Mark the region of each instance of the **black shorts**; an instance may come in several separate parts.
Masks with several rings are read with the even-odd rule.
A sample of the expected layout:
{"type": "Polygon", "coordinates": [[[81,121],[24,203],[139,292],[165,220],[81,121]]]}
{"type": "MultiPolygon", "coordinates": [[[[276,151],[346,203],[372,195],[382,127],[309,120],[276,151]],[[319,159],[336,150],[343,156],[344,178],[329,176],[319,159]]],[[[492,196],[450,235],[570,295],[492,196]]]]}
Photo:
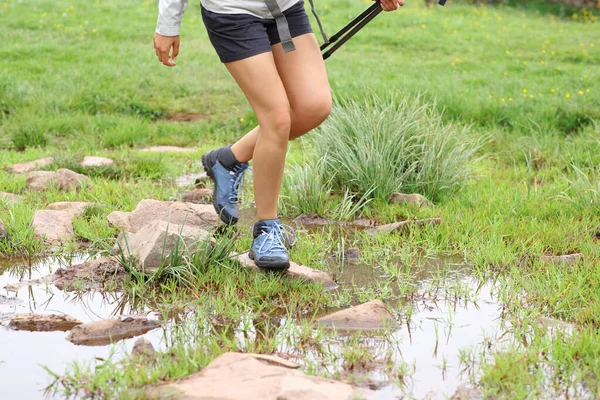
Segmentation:
{"type": "MultiPolygon", "coordinates": [[[[202,18],[208,32],[209,38],[220,58],[221,62],[226,63],[241,60],[252,56],[271,51],[271,46],[281,42],[276,24],[274,19],[265,19],[247,14],[224,14],[211,12],[202,7],[202,18]]],[[[304,8],[304,2],[301,1],[283,12],[289,26],[292,38],[305,34],[313,32],[309,19],[304,8]]]]}

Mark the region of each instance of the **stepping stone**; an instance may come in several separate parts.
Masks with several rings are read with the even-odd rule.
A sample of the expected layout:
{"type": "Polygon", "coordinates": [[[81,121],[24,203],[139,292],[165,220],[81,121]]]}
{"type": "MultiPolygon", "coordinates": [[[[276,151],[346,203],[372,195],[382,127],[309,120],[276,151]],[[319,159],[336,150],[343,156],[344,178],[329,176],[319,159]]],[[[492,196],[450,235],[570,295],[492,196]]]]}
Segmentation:
{"type": "Polygon", "coordinates": [[[84,167],[91,167],[89,168],[98,167],[106,167],[114,165],[114,160],[109,158],[104,157],[92,156],[85,156],[83,160],[80,165],[84,167]]]}
{"type": "Polygon", "coordinates": [[[82,215],[88,207],[92,206],[93,203],[85,202],[56,202],[50,204],[45,208],[48,210],[52,210],[65,211],[69,213],[75,217],[78,217],[82,215]]]}
{"type": "Polygon", "coordinates": [[[20,163],[5,167],[4,169],[10,172],[21,174],[19,173],[25,173],[30,172],[35,170],[49,165],[53,163],[54,159],[51,157],[44,158],[28,162],[20,163]]]}
{"type": "Polygon", "coordinates": [[[60,169],[55,172],[45,171],[38,171],[30,172],[27,179],[27,184],[28,188],[38,191],[48,189],[54,185],[57,189],[67,191],[74,189],[78,190],[86,186],[91,186],[91,179],[86,176],[67,169],[60,169]]]}
{"type": "Polygon", "coordinates": [[[391,196],[390,203],[409,205],[421,207],[431,207],[435,205],[426,198],[420,194],[408,194],[396,193],[391,196]]]}
{"type": "Polygon", "coordinates": [[[34,230],[34,234],[37,239],[44,241],[50,244],[60,244],[69,241],[74,235],[73,227],[72,223],[73,215],[67,211],[45,210],[38,210],[35,213],[31,224],[34,230]]]}
{"type": "Polygon", "coordinates": [[[12,193],[4,192],[0,192],[0,204],[4,202],[5,204],[10,205],[14,205],[20,202],[24,199],[23,197],[12,193]]]}
{"type": "Polygon", "coordinates": [[[155,146],[147,148],[141,150],[141,151],[150,152],[164,152],[185,153],[195,152],[198,150],[195,148],[188,148],[173,146],[155,146]]]}
{"type": "Polygon", "coordinates": [[[131,231],[131,224],[130,226],[129,221],[131,214],[131,212],[112,211],[107,217],[109,224],[119,229],[126,231],[131,231]]]}
{"type": "Polygon", "coordinates": [[[235,353],[230,352],[221,355],[199,372],[178,382],[147,390],[146,394],[151,398],[161,398],[165,397],[192,400],[229,400],[250,399],[273,400],[336,400],[363,399],[371,398],[376,393],[367,389],[357,388],[345,383],[317,376],[309,376],[298,370],[297,365],[276,357],[263,355],[235,353]]]}
{"type": "Polygon", "coordinates": [[[135,233],[145,225],[150,222],[157,220],[165,221],[179,225],[194,226],[207,230],[215,228],[218,222],[218,217],[212,205],[204,205],[181,202],[160,201],[147,199],[140,202],[134,211],[130,214],[128,222],[130,226],[130,231],[135,233]]]}
{"type": "Polygon", "coordinates": [[[47,315],[37,314],[21,314],[23,315],[18,315],[12,318],[8,326],[15,330],[32,331],[67,331],[78,325],[82,324],[82,322],[76,319],[66,315],[61,315],[51,314],[47,315]]]}
{"type": "MultiPolygon", "coordinates": [[[[300,278],[314,282],[321,283],[325,290],[333,290],[338,286],[326,272],[312,269],[306,266],[300,265],[291,261],[290,262],[290,268],[282,274],[294,278],[300,278]]],[[[249,258],[248,254],[240,254],[237,258],[241,265],[242,266],[257,271],[261,271],[261,269],[255,265],[254,261],[249,258]]]]}
{"type": "Polygon", "coordinates": [[[401,232],[413,226],[434,225],[439,225],[441,222],[441,218],[429,218],[431,219],[419,220],[415,220],[403,221],[395,223],[385,225],[377,226],[366,231],[366,232],[370,234],[383,233],[387,233],[395,231],[397,232],[401,232]]]}
{"type": "Polygon", "coordinates": [[[348,308],[320,318],[316,319],[315,325],[322,327],[344,331],[379,331],[396,330],[399,326],[392,314],[381,300],[375,300],[360,305],[348,308]]]}
{"type": "Polygon", "coordinates": [[[77,345],[102,346],[117,342],[123,339],[130,338],[142,335],[161,326],[160,322],[156,320],[150,320],[146,317],[142,316],[130,316],[121,319],[115,318],[107,319],[79,325],[73,328],[68,334],[66,339],[77,345]]]}

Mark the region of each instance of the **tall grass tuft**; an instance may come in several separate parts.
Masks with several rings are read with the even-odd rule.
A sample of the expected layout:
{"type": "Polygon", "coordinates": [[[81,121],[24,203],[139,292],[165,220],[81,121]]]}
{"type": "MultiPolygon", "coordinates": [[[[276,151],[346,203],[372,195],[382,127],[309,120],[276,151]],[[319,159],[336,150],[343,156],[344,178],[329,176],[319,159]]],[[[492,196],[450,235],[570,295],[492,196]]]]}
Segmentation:
{"type": "Polygon", "coordinates": [[[472,134],[469,127],[443,121],[443,114],[437,111],[436,104],[428,104],[419,96],[407,98],[396,92],[384,97],[372,95],[361,101],[347,100],[339,101],[330,118],[319,130],[315,138],[316,149],[327,165],[328,173],[334,176],[334,183],[359,195],[372,191],[371,197],[386,200],[395,192],[416,192],[436,200],[459,189],[470,177],[475,155],[485,142],[485,138],[472,134]]]}

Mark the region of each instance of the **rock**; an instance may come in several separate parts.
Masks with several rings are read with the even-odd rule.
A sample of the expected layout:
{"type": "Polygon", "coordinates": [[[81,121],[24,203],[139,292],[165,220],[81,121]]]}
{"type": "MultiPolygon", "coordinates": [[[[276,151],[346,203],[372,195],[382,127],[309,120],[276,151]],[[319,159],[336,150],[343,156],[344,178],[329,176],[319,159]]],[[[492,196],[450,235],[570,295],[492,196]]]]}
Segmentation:
{"type": "Polygon", "coordinates": [[[550,317],[540,316],[535,319],[539,325],[548,328],[556,328],[565,330],[569,331],[573,331],[578,327],[577,325],[560,320],[550,317]]]}
{"type": "Polygon", "coordinates": [[[147,339],[143,337],[139,337],[136,341],[132,349],[131,358],[140,358],[148,360],[155,360],[156,352],[151,342],[147,339]]]}
{"type": "Polygon", "coordinates": [[[34,171],[29,173],[27,180],[27,185],[29,189],[39,191],[47,189],[54,185],[57,189],[66,191],[74,189],[78,190],[86,186],[91,185],[91,180],[86,176],[64,168],[56,171],[57,172],[43,171],[34,171]]]}
{"type": "Polygon", "coordinates": [[[158,220],[165,221],[179,225],[194,226],[207,230],[216,227],[218,221],[218,217],[212,205],[202,205],[190,203],[149,200],[142,200],[131,214],[129,219],[130,231],[134,233],[150,222],[158,220]]]}
{"type": "Polygon", "coordinates": [[[399,327],[394,317],[381,300],[375,300],[360,305],[348,308],[320,318],[316,319],[315,324],[322,327],[335,329],[345,331],[382,331],[390,329],[394,330],[399,327]]]}
{"type": "Polygon", "coordinates": [[[44,210],[38,210],[35,213],[31,224],[34,230],[34,234],[36,238],[51,244],[57,244],[64,243],[70,240],[74,236],[72,221],[73,215],[66,211],[44,210]]]}
{"type": "Polygon", "coordinates": [[[451,400],[480,400],[484,398],[483,390],[471,387],[467,385],[463,384],[458,387],[455,393],[451,398],[451,400]]]}
{"type": "Polygon", "coordinates": [[[21,163],[6,167],[5,166],[5,170],[15,173],[23,173],[30,172],[35,170],[49,165],[53,163],[54,159],[51,157],[44,158],[28,162],[21,163]]]}
{"type": "Polygon", "coordinates": [[[144,334],[151,330],[155,329],[161,325],[158,321],[149,319],[142,316],[129,316],[121,319],[115,318],[97,321],[76,326],[71,330],[66,339],[75,344],[79,345],[98,346],[102,346],[117,342],[123,339],[130,338],[144,334]]]}
{"type": "Polygon", "coordinates": [[[113,290],[118,287],[127,273],[123,267],[114,259],[107,257],[101,258],[72,266],[59,268],[50,276],[45,278],[45,280],[52,283],[60,290],[79,290],[83,289],[92,290],[113,290]]]}
{"type": "Polygon", "coordinates": [[[4,192],[0,192],[0,204],[4,203],[7,205],[14,205],[22,201],[23,201],[23,197],[12,193],[4,192]]]}
{"type": "MultiPolygon", "coordinates": [[[[290,262],[290,268],[282,274],[294,278],[300,278],[314,282],[321,283],[325,290],[331,290],[337,288],[337,284],[333,280],[326,272],[315,270],[305,266],[297,264],[291,261],[290,262]]],[[[241,266],[253,269],[254,270],[261,271],[249,257],[248,254],[242,254],[237,257],[238,261],[240,262],[241,266]]]]}
{"type": "Polygon", "coordinates": [[[0,305],[16,305],[22,303],[22,302],[23,301],[16,297],[9,297],[2,295],[0,295],[0,305]]]}
{"type": "Polygon", "coordinates": [[[130,212],[113,211],[115,212],[110,213],[107,217],[108,222],[115,227],[125,231],[131,231],[131,226],[129,221],[131,214],[130,212]]]}
{"type": "Polygon", "coordinates": [[[106,167],[114,165],[114,160],[110,159],[111,158],[92,156],[85,156],[83,160],[80,165],[84,167],[106,167]]]}
{"type": "Polygon", "coordinates": [[[359,219],[352,221],[348,224],[351,226],[359,228],[366,228],[371,227],[375,225],[375,221],[368,219],[359,219]]]}
{"type": "Polygon", "coordinates": [[[351,248],[344,250],[342,254],[335,254],[330,258],[339,259],[342,261],[354,261],[359,260],[360,256],[360,249],[358,248],[351,248]]]}
{"type": "Polygon", "coordinates": [[[422,207],[431,207],[435,205],[426,198],[420,194],[408,194],[396,193],[391,196],[390,203],[401,204],[422,207]]]}
{"type": "Polygon", "coordinates": [[[213,194],[213,190],[206,188],[200,188],[181,194],[181,201],[186,202],[198,204],[205,204],[211,202],[213,194]]]}
{"type": "Polygon", "coordinates": [[[92,203],[84,202],[56,202],[49,204],[46,208],[47,210],[51,210],[64,211],[70,213],[72,216],[77,217],[83,215],[86,209],[92,205],[92,203]]]}
{"type": "Polygon", "coordinates": [[[0,218],[0,240],[3,239],[8,239],[9,236],[5,226],[2,220],[0,218]]]}
{"type": "Polygon", "coordinates": [[[176,179],[176,184],[181,187],[184,187],[194,185],[198,187],[205,187],[210,180],[206,172],[199,173],[187,173],[181,176],[176,179]]]}
{"type": "Polygon", "coordinates": [[[312,226],[323,226],[328,225],[332,222],[324,218],[319,217],[316,213],[312,213],[308,215],[301,215],[295,218],[293,221],[295,224],[309,227],[312,226]]]}
{"type": "Polygon", "coordinates": [[[16,330],[33,331],[67,331],[78,325],[82,324],[82,322],[76,319],[66,315],[60,315],[52,314],[48,315],[36,314],[21,314],[23,315],[18,315],[12,318],[9,324],[10,327],[16,330]]]}
{"type": "Polygon", "coordinates": [[[576,264],[583,259],[583,254],[579,253],[572,254],[562,255],[557,256],[549,255],[542,255],[541,259],[543,263],[552,265],[557,266],[572,266],[576,264]]]}
{"type": "Polygon", "coordinates": [[[441,218],[429,218],[431,219],[419,220],[415,220],[403,221],[399,222],[375,227],[366,231],[368,234],[385,233],[396,231],[401,232],[407,229],[411,226],[435,225],[439,225],[441,222],[441,218]]]}
{"type": "Polygon", "coordinates": [[[176,398],[190,400],[229,400],[250,399],[273,400],[337,400],[364,399],[374,395],[373,391],[354,387],[345,383],[316,376],[309,376],[298,370],[286,367],[287,362],[278,362],[277,357],[259,356],[253,354],[231,353],[225,353],[214,360],[206,367],[199,372],[178,382],[160,387],[147,394],[152,398],[164,398],[160,396],[172,395],[176,398]]]}
{"type": "Polygon", "coordinates": [[[187,148],[175,146],[153,146],[153,147],[142,149],[142,151],[149,152],[164,152],[185,153],[195,152],[198,150],[195,148],[187,148]]]}
{"type": "Polygon", "coordinates": [[[132,236],[128,237],[128,244],[122,243],[121,247],[125,252],[134,257],[138,262],[138,268],[143,269],[148,272],[153,272],[159,269],[174,250],[178,248],[183,256],[188,256],[194,253],[198,247],[208,240],[214,241],[208,232],[200,228],[194,226],[180,225],[158,220],[147,224],[139,230],[132,236]]]}

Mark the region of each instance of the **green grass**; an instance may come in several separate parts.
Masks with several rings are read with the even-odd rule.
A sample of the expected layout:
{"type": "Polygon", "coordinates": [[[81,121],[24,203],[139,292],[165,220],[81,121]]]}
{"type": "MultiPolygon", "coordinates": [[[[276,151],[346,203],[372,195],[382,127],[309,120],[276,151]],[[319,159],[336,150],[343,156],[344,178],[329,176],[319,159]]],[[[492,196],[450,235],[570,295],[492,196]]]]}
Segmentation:
{"type": "MultiPolygon", "coordinates": [[[[410,319],[423,275],[432,278],[430,292],[457,299],[473,297],[447,267],[430,272],[422,262],[426,256],[447,256],[464,261],[475,278],[495,280],[515,341],[490,353],[480,347],[463,355],[474,381],[490,396],[501,398],[551,398],[585,388],[584,396],[597,397],[600,308],[598,242],[600,191],[600,41],[597,34],[598,10],[575,10],[538,1],[506,1],[497,5],[471,5],[461,2],[427,9],[421,2],[411,2],[398,11],[379,16],[326,63],[338,107],[323,130],[291,144],[281,206],[285,219],[312,212],[337,221],[365,217],[381,223],[441,216],[442,225],[374,236],[335,225],[301,232],[291,259],[318,269],[333,271],[332,260],[349,247],[361,248],[360,261],[386,277],[367,285],[348,285],[334,297],[302,282],[247,272],[224,258],[210,259],[210,252],[197,252],[198,260],[172,259],[171,268],[154,277],[131,274],[124,293],[135,304],[155,309],[171,320],[173,311],[192,304],[199,313],[172,327],[168,350],[151,366],[111,360],[121,368],[74,364],[62,381],[65,393],[86,389],[128,399],[127,389],[181,377],[200,369],[224,350],[270,352],[287,336],[300,359],[334,339],[305,323],[276,329],[261,325],[263,341],[236,342],[233,328],[242,325],[249,333],[252,319],[287,317],[303,321],[328,308],[380,298],[397,308],[398,315],[410,319]],[[419,191],[437,201],[434,209],[387,204],[387,197],[394,190],[419,191]],[[568,268],[542,264],[540,256],[582,252],[584,261],[568,268]],[[418,120],[420,133],[431,133],[435,141],[417,141],[419,151],[396,143],[418,120]],[[574,332],[552,330],[537,323],[542,316],[572,323],[574,332]],[[362,175],[355,171],[369,165],[373,156],[382,156],[378,169],[362,175]],[[412,171],[392,168],[394,159],[417,165],[412,171]],[[377,147],[376,134],[387,134],[389,146],[377,147]],[[355,144],[339,132],[362,134],[355,144]],[[369,152],[359,152],[371,143],[369,152]]],[[[8,1],[0,4],[0,162],[1,166],[52,155],[56,161],[46,169],[66,167],[90,175],[93,185],[83,192],[27,192],[26,178],[0,170],[0,190],[25,195],[26,201],[13,207],[0,203],[0,218],[6,224],[10,239],[0,241],[0,255],[34,258],[48,250],[35,240],[29,223],[34,212],[55,201],[88,201],[100,204],[74,221],[76,240],[64,248],[65,253],[85,242],[93,253],[110,249],[118,232],[107,224],[106,215],[114,210],[131,211],[143,198],[174,199],[183,191],[172,182],[180,174],[199,171],[199,155],[214,146],[230,143],[257,123],[240,90],[219,62],[203,30],[197,5],[190,5],[184,20],[181,51],[176,69],[162,68],[149,44],[156,19],[156,1],[8,1]],[[116,166],[89,171],[78,165],[85,154],[113,157],[116,166]],[[154,144],[196,147],[195,153],[158,155],[137,150],[154,144]],[[202,114],[195,122],[175,123],[167,118],[176,113],[202,114]]],[[[326,365],[341,366],[327,371],[313,362],[303,366],[307,372],[353,380],[353,371],[371,367],[377,357],[386,358],[355,338],[344,343],[341,354],[321,353],[326,365]]],[[[341,27],[371,3],[335,0],[318,3],[319,12],[330,34],[341,27]]],[[[384,369],[400,384],[410,378],[410,369],[400,361],[384,369]]],[[[248,230],[242,228],[234,250],[246,251],[251,239],[248,230]]],[[[250,207],[252,196],[245,196],[243,206],[250,207]]]]}

